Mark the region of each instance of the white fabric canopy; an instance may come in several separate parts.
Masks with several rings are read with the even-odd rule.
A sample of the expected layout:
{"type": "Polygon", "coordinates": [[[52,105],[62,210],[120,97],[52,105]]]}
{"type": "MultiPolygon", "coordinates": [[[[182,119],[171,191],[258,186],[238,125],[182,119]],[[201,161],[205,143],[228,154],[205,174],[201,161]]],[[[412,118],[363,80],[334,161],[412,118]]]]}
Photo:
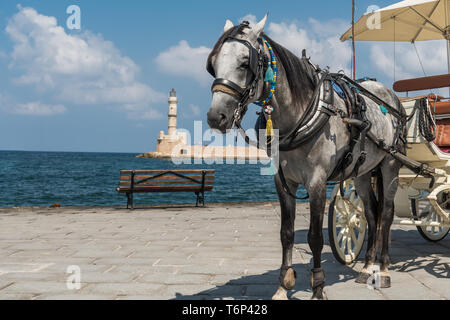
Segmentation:
{"type": "MultiPolygon", "coordinates": [[[[355,25],[355,41],[398,41],[411,42],[429,40],[445,39],[450,40],[450,0],[406,0],[364,15],[361,18],[355,25]]],[[[341,38],[342,41],[351,40],[352,27],[341,38]]]]}

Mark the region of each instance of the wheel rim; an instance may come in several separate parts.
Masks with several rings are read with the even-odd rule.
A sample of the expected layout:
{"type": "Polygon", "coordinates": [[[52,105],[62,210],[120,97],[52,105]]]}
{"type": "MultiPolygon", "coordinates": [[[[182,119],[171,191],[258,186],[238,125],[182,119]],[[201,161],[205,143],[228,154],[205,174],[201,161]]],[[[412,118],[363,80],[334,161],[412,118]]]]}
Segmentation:
{"type": "Polygon", "coordinates": [[[344,182],[344,196],[341,195],[339,190],[335,198],[333,219],[334,239],[335,248],[338,254],[343,261],[348,264],[354,261],[361,250],[364,243],[366,228],[367,224],[364,216],[363,203],[356,193],[353,181],[349,182],[344,182]]]}
{"type": "MultiPolygon", "coordinates": [[[[421,221],[428,222],[426,223],[433,222],[442,223],[442,218],[434,209],[430,203],[426,198],[426,194],[424,192],[418,202],[418,216],[421,217],[421,221]]],[[[425,235],[427,237],[431,240],[435,240],[437,241],[441,239],[446,236],[450,229],[445,227],[427,226],[420,226],[420,228],[425,235]]],[[[442,199],[438,196],[438,201],[442,204],[442,199]]]]}

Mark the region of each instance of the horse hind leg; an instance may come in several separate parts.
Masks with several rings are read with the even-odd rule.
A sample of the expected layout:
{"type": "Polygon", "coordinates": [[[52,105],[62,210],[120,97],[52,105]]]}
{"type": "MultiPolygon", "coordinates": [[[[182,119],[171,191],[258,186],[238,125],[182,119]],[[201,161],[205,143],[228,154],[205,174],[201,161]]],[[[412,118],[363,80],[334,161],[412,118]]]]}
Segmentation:
{"type": "Polygon", "coordinates": [[[378,215],[377,200],[372,188],[371,179],[371,172],[355,179],[356,190],[364,205],[364,212],[368,227],[368,236],[367,249],[365,257],[365,263],[363,268],[356,280],[356,282],[366,284],[373,273],[373,266],[376,260],[377,252],[377,248],[376,244],[377,238],[377,227],[378,215]]]}
{"type": "MultiPolygon", "coordinates": [[[[281,212],[281,226],[280,235],[282,246],[282,264],[280,272],[280,286],[272,298],[274,300],[288,300],[287,292],[295,287],[296,273],[292,266],[292,253],[294,242],[294,228],[296,204],[296,200],[286,193],[283,188],[280,180],[277,175],[275,178],[275,184],[280,202],[281,212]]],[[[298,189],[298,185],[287,182],[289,188],[292,192],[298,189]]]]}
{"type": "Polygon", "coordinates": [[[380,288],[387,288],[391,286],[391,280],[388,269],[390,264],[389,253],[389,246],[390,230],[394,217],[394,200],[398,185],[398,175],[401,164],[390,156],[383,160],[381,167],[381,171],[383,182],[383,203],[380,230],[380,237],[381,249],[380,260],[381,264],[380,269],[380,288]]]}

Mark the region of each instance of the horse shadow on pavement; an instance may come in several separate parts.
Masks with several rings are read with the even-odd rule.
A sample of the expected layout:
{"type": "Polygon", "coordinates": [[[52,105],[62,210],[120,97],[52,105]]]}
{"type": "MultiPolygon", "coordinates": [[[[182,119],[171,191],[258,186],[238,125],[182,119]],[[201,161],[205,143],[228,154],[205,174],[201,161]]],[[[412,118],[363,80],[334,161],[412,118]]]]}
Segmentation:
{"type": "MultiPolygon", "coordinates": [[[[419,269],[423,269],[430,274],[440,278],[450,278],[450,269],[448,261],[450,250],[450,239],[444,239],[442,243],[438,244],[425,241],[415,230],[403,230],[397,229],[392,231],[391,254],[392,265],[390,269],[395,272],[408,272],[419,269]],[[442,255],[447,262],[442,260],[442,255]],[[438,252],[433,254],[433,250],[438,252]],[[414,249],[415,244],[418,248],[414,249]]],[[[177,293],[175,299],[198,300],[209,300],[214,299],[218,300],[235,299],[241,300],[270,299],[279,287],[279,267],[257,275],[244,275],[209,289],[192,294],[185,295],[177,293]]],[[[307,230],[297,230],[295,234],[295,253],[302,255],[304,261],[310,261],[306,263],[298,263],[293,265],[297,275],[296,285],[288,294],[288,298],[294,300],[299,299],[303,300],[311,298],[310,279],[310,271],[312,264],[312,256],[306,241],[307,237],[307,230]]],[[[322,254],[322,264],[326,277],[326,285],[355,280],[358,272],[364,260],[366,245],[362,249],[357,262],[351,265],[343,265],[336,261],[329,246],[327,230],[324,227],[324,250],[322,254]]]]}
{"type": "MultiPolygon", "coordinates": [[[[210,289],[189,295],[185,295],[177,293],[175,299],[198,300],[207,300],[214,299],[218,300],[235,299],[241,300],[270,299],[279,287],[279,276],[280,270],[278,265],[277,268],[255,275],[244,275],[234,279],[210,289]]],[[[357,272],[353,270],[351,266],[342,265],[335,261],[334,257],[331,252],[323,252],[322,257],[322,263],[326,276],[326,283],[329,285],[339,282],[351,280],[356,278],[357,272]]],[[[302,299],[309,299],[312,294],[310,287],[310,271],[312,262],[304,264],[300,263],[294,263],[293,266],[297,274],[296,284],[293,290],[288,292],[288,298],[292,300],[302,299]]],[[[303,230],[297,230],[295,234],[295,249],[294,257],[300,251],[303,256],[303,248],[298,248],[299,244],[307,246],[306,237],[307,231],[303,230]]],[[[325,244],[328,244],[325,236],[325,244]]],[[[251,267],[247,268],[251,273],[251,267]]],[[[280,252],[280,263],[281,261],[281,250],[280,252]]],[[[306,259],[310,261],[309,255],[306,259]]],[[[324,236],[327,230],[324,229],[324,236]]],[[[294,258],[294,261],[299,259],[294,258]]]]}

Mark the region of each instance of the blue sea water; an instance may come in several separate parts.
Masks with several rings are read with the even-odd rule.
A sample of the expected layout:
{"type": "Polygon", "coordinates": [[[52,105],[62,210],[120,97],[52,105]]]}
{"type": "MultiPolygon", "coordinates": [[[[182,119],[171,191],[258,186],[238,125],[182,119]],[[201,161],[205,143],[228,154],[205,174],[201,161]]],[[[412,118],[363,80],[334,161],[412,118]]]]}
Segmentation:
{"type": "MultiPolygon", "coordinates": [[[[168,160],[140,158],[136,158],[137,154],[119,153],[48,152],[0,151],[0,207],[21,206],[48,206],[58,202],[63,206],[101,206],[126,205],[126,196],[116,192],[120,176],[118,171],[126,169],[195,169],[210,168],[216,170],[216,177],[213,191],[206,193],[206,202],[235,202],[278,201],[272,176],[262,176],[259,169],[265,165],[239,164],[185,164],[177,165],[168,160]]],[[[135,205],[144,204],[170,204],[195,203],[196,198],[194,193],[148,193],[135,195],[135,205]]],[[[307,193],[303,188],[299,188],[297,195],[303,196],[307,193]]]]}

